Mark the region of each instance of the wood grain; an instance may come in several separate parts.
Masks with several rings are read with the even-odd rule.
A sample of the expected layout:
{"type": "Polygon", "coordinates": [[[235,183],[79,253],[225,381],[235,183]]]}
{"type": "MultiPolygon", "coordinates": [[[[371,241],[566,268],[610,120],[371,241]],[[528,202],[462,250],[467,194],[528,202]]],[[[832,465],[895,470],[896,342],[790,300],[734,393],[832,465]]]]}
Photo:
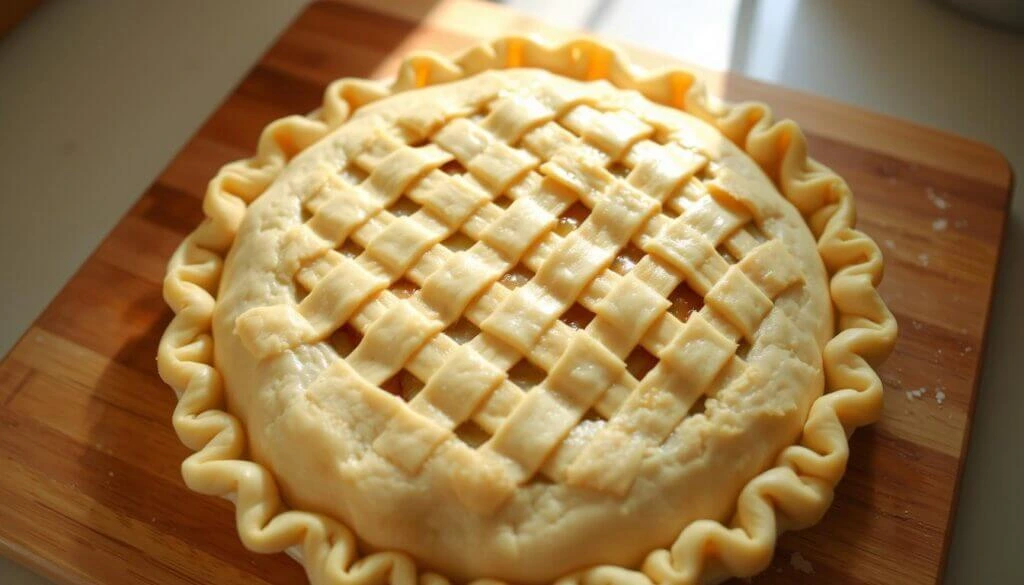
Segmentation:
{"type": "MultiPolygon", "coordinates": [[[[419,47],[451,52],[489,36],[542,29],[554,38],[566,36],[498,6],[461,1],[382,4],[354,0],[313,4],[296,20],[123,218],[0,365],[0,551],[63,583],[301,583],[302,569],[284,556],[247,553],[237,541],[230,504],[190,493],[179,478],[179,464],[189,452],[179,444],[169,424],[175,396],[155,375],[156,344],[171,315],[161,299],[160,282],[171,251],[202,218],[200,203],[206,183],[223,163],[252,154],[261,127],[275,118],[316,108],[326,83],[341,76],[387,76],[404,54],[419,47]]],[[[882,422],[853,436],[849,469],[824,520],[812,529],[782,536],[774,564],[755,583],[931,584],[940,581],[968,434],[1012,178],[1004,157],[982,144],[737,76],[708,72],[711,89],[730,99],[759,99],[799,122],[809,135],[811,154],[844,175],[857,195],[861,227],[880,242],[888,259],[883,293],[901,323],[901,343],[881,371],[887,389],[882,422]],[[925,387],[920,397],[906,392],[925,387]]],[[[630,51],[641,64],[668,65],[671,59],[642,51],[630,51]]]]}

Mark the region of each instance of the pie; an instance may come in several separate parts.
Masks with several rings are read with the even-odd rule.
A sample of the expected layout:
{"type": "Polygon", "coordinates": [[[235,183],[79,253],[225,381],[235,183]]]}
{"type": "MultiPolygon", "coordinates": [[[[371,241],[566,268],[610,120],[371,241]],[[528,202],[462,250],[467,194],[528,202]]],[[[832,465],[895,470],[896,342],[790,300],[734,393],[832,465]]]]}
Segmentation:
{"type": "Polygon", "coordinates": [[[792,121],[775,122],[761,104],[727,105],[707,96],[695,76],[679,69],[646,73],[603,44],[586,39],[551,45],[509,37],[473,49],[452,60],[432,54],[410,57],[390,84],[346,79],[329,86],[321,110],[276,121],[264,129],[255,158],[226,165],[210,184],[204,206],[207,218],[172,256],[164,295],[176,314],[159,347],[160,374],[180,394],[173,420],[181,440],[196,452],[182,467],[191,489],[235,501],[240,539],[259,553],[287,550],[303,563],[313,583],[503,582],[702,583],[755,574],[769,564],[778,532],[809,526],[823,516],[846,465],[848,434],[879,416],[883,386],[872,367],[895,343],[895,321],[875,291],[883,270],[879,247],[855,228],[852,194],[841,178],[807,156],[805,139],[792,121]]]}

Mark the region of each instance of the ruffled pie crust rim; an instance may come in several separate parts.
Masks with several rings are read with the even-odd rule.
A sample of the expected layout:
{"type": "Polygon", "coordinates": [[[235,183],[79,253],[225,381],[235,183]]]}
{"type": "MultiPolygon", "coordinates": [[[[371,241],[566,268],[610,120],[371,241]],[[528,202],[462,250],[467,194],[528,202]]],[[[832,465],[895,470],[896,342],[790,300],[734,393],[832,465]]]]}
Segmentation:
{"type": "Polygon", "coordinates": [[[171,258],[164,284],[164,298],[176,315],[159,342],[158,361],[160,375],[179,395],[172,422],[181,441],[195,452],[181,464],[185,484],[194,491],[235,501],[237,529],[244,546],[259,553],[289,552],[301,560],[312,584],[332,585],[388,582],[397,585],[448,583],[443,576],[419,571],[411,557],[399,552],[380,552],[360,557],[354,533],[332,517],[285,508],[273,475],[260,464],[244,459],[247,440],[241,422],[225,410],[223,380],[213,364],[212,316],[224,261],[248,205],[261,195],[293,157],[343,123],[355,109],[388,95],[463,78],[492,68],[535,67],[580,80],[604,79],[620,88],[636,90],[652,101],[683,110],[712,124],[756,161],[809,224],[830,277],[830,290],[836,313],[836,334],[823,349],[827,391],[812,404],[799,443],[783,450],[772,467],[752,479],[741,492],[729,526],[707,519],[688,524],[669,548],[652,551],[638,571],[614,566],[597,566],[560,578],[558,583],[705,583],[758,573],[770,565],[778,533],[816,524],[831,504],[834,487],[844,473],[848,457],[848,438],[855,428],[876,421],[882,409],[882,382],[871,365],[884,359],[894,346],[898,326],[876,289],[883,274],[883,257],[875,242],[855,228],[853,193],[842,178],[807,156],[806,139],[792,120],[773,121],[769,107],[752,101],[730,106],[708,95],[696,75],[679,67],[649,72],[631,64],[622,52],[588,38],[550,45],[532,38],[506,37],[473,48],[452,59],[426,52],[407,57],[391,84],[342,78],[328,86],[322,107],[308,116],[289,116],[265,127],[254,158],[226,164],[209,184],[203,204],[206,219],[182,243],[171,258]]]}

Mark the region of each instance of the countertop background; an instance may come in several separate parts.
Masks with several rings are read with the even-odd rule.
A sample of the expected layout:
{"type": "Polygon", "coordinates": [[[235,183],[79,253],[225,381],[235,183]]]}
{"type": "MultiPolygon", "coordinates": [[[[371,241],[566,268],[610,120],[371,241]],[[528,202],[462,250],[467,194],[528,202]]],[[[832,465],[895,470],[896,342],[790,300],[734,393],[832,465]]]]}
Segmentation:
{"type": "MultiPolygon", "coordinates": [[[[305,4],[306,0],[48,1],[0,41],[0,355],[6,352],[130,205],[305,4]]],[[[1024,169],[1024,35],[982,24],[927,0],[719,0],[508,0],[504,3],[558,26],[589,30],[606,38],[662,52],[704,67],[737,73],[907,119],[986,142],[1004,153],[1018,174],[1024,169]]],[[[1024,567],[1017,545],[1024,536],[1024,440],[1019,419],[1024,417],[1024,399],[1019,362],[1024,355],[1024,188],[1018,180],[1005,248],[947,574],[947,583],[1023,583],[1024,567]]],[[[40,585],[48,581],[0,558],[0,582],[13,585],[40,585]]]]}

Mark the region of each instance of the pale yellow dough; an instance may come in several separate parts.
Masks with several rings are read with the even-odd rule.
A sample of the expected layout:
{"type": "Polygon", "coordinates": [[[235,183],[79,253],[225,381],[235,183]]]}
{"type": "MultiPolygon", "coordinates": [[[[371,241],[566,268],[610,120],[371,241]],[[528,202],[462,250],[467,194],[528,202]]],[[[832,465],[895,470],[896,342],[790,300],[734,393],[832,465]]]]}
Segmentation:
{"type": "MultiPolygon", "coordinates": [[[[217,397],[242,426],[228,430],[235,454],[217,471],[202,457],[184,470],[193,488],[235,497],[241,510],[265,502],[238,526],[245,542],[260,551],[298,544],[312,579],[369,579],[367,564],[387,572],[402,563],[457,581],[491,578],[517,583],[545,583],[570,575],[628,581],[714,581],[730,574],[752,574],[767,562],[776,531],[811,523],[821,516],[845,462],[845,423],[819,401],[825,388],[823,356],[837,332],[833,307],[860,307],[878,322],[863,345],[882,355],[896,330],[873,288],[882,265],[867,270],[852,284],[831,279],[818,247],[844,198],[779,192],[787,162],[794,136],[776,138],[778,153],[747,143],[757,162],[707,121],[601,79],[581,82],[538,67],[450,75],[448,82],[365,100],[358,85],[346,86],[359,106],[325,133],[293,126],[284,137],[267,132],[288,161],[266,176],[247,208],[208,201],[208,213],[235,224],[219,280],[211,308],[212,355],[207,337],[186,345],[171,327],[161,349],[161,372],[184,396],[175,421],[184,440],[201,449],[204,439],[192,428],[217,397]],[[216,378],[202,409],[186,399],[198,373],[181,370],[180,355],[190,349],[216,378]],[[680,285],[704,299],[693,312],[675,310],[680,285]],[[653,370],[636,370],[635,350],[655,357],[653,370]],[[808,437],[808,426],[825,438],[810,448],[791,446],[808,437]],[[279,515],[275,485],[292,514],[279,515]],[[368,557],[357,571],[355,545],[368,557]],[[517,368],[535,372],[527,382],[517,368]]],[[[878,378],[859,356],[839,359],[871,393],[878,378]]],[[[168,299],[183,318],[184,288],[172,262],[168,299]]],[[[873,397],[852,408],[854,425],[869,421],[881,402],[873,397]]],[[[855,245],[877,246],[853,230],[855,245]]]]}

